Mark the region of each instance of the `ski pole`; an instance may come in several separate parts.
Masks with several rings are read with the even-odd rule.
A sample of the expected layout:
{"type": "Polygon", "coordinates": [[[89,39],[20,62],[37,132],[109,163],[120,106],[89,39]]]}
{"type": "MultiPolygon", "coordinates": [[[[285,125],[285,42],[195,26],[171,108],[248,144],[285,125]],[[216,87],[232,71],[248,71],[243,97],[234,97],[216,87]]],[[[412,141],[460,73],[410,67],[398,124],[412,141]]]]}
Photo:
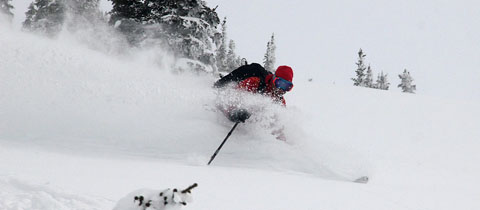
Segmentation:
{"type": "Polygon", "coordinates": [[[232,133],[239,123],[240,122],[237,122],[230,131],[219,147],[217,149],[213,155],[212,156],[209,162],[208,163],[209,166],[210,164],[214,159],[220,150],[223,146],[226,141],[232,133]]]}

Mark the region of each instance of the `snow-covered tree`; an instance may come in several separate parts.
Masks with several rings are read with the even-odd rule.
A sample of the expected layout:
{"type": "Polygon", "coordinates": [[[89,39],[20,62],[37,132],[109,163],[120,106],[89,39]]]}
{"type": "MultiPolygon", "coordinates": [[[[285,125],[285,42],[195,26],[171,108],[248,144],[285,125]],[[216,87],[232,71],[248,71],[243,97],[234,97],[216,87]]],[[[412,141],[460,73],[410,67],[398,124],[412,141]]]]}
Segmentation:
{"type": "Polygon", "coordinates": [[[12,19],[14,15],[11,11],[12,8],[13,10],[13,7],[10,3],[11,0],[0,0],[0,14],[4,14],[8,16],[10,20],[12,19]]]}
{"type": "Polygon", "coordinates": [[[225,72],[229,71],[229,69],[227,61],[227,37],[226,28],[227,30],[226,23],[226,19],[225,17],[221,25],[222,26],[221,35],[220,39],[218,41],[215,58],[216,56],[216,64],[218,71],[225,72]]]}
{"type": "Polygon", "coordinates": [[[86,14],[96,14],[94,13],[98,12],[99,0],[64,0],[70,12],[73,14],[81,15],[86,14]]]}
{"type": "Polygon", "coordinates": [[[267,48],[266,52],[264,56],[264,62],[263,60],[264,67],[266,70],[271,71],[273,72],[275,69],[275,64],[276,60],[275,53],[276,47],[275,43],[274,34],[272,34],[271,39],[267,44],[267,48]]]}
{"type": "Polygon", "coordinates": [[[215,60],[214,43],[218,33],[217,28],[220,21],[215,10],[208,7],[204,1],[200,0],[145,0],[141,1],[135,0],[111,0],[113,7],[110,22],[118,29],[127,35],[130,42],[134,45],[142,45],[145,41],[160,40],[164,47],[168,49],[190,66],[196,66],[205,71],[215,71],[216,67],[215,60]]]}
{"type": "Polygon", "coordinates": [[[384,90],[388,90],[390,84],[387,79],[387,74],[384,74],[382,70],[381,74],[378,74],[376,83],[374,84],[374,88],[384,90]]]}
{"type": "Polygon", "coordinates": [[[403,73],[399,75],[400,80],[401,78],[401,83],[397,86],[403,89],[402,90],[402,91],[408,93],[414,93],[415,90],[416,92],[416,85],[412,85],[413,79],[408,71],[405,69],[403,73]]]}
{"type": "Polygon", "coordinates": [[[23,23],[23,27],[28,30],[33,31],[39,32],[45,34],[49,36],[53,36],[57,34],[61,30],[63,22],[65,18],[65,10],[66,12],[65,1],[67,0],[35,0],[30,6],[26,14],[26,19],[23,23]]]}
{"type": "Polygon", "coordinates": [[[93,23],[96,20],[102,18],[102,14],[98,8],[99,4],[99,0],[36,0],[31,3],[26,13],[26,18],[23,24],[24,29],[36,32],[50,36],[55,36],[63,27],[68,22],[67,26],[71,29],[74,29],[89,23],[93,23]]]}
{"type": "MultiPolygon", "coordinates": [[[[132,0],[110,0],[112,3],[112,10],[110,11],[111,17],[111,24],[115,24],[118,21],[125,21],[130,20],[134,21],[139,22],[147,21],[152,18],[151,10],[149,9],[146,1],[132,0]]],[[[165,1],[160,1],[163,2],[165,1]]]]}
{"type": "Polygon", "coordinates": [[[373,79],[373,75],[370,65],[367,67],[367,71],[365,81],[365,87],[372,88],[374,88],[373,79]]]}
{"type": "Polygon", "coordinates": [[[364,60],[366,56],[363,52],[361,48],[358,53],[358,62],[356,63],[357,67],[356,74],[356,78],[352,78],[352,79],[354,82],[354,86],[361,86],[365,87],[365,72],[366,68],[364,62],[364,60]]]}
{"type": "Polygon", "coordinates": [[[36,4],[32,2],[29,6],[27,12],[25,13],[26,17],[25,21],[23,23],[23,27],[27,29],[31,27],[34,21],[35,14],[37,13],[37,9],[35,5],[36,4]]]}
{"type": "Polygon", "coordinates": [[[68,12],[72,19],[72,23],[76,23],[91,22],[97,21],[99,19],[103,18],[103,14],[102,13],[99,9],[99,0],[65,0],[68,12]]]}
{"type": "Polygon", "coordinates": [[[236,55],[235,50],[235,42],[232,40],[230,40],[228,47],[229,49],[227,55],[227,61],[228,71],[232,71],[241,66],[241,61],[240,57],[236,55]]]}

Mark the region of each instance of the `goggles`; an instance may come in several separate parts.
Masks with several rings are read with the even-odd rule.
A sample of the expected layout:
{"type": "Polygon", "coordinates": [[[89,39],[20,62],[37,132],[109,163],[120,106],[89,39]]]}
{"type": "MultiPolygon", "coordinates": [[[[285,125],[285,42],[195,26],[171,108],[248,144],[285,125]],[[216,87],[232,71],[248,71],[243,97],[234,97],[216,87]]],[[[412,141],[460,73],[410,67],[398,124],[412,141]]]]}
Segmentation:
{"type": "Polygon", "coordinates": [[[275,87],[287,92],[291,90],[293,87],[293,83],[284,79],[279,77],[275,77],[273,81],[275,87]]]}

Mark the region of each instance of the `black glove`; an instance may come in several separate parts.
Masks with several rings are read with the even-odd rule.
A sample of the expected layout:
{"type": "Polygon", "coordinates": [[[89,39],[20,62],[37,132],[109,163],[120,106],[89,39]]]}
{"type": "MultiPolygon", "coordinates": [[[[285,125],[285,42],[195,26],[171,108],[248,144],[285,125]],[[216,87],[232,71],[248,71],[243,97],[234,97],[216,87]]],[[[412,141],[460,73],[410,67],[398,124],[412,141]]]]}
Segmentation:
{"type": "Polygon", "coordinates": [[[240,122],[244,123],[251,115],[247,110],[243,109],[238,109],[240,110],[232,110],[229,114],[229,119],[234,122],[240,122]]]}

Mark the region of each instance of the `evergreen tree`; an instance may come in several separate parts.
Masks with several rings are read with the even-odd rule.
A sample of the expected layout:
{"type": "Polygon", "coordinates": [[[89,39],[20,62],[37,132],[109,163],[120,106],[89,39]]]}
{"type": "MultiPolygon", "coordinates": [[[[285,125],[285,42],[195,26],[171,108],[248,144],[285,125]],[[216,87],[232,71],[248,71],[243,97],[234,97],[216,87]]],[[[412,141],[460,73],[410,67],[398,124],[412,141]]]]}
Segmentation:
{"type": "Polygon", "coordinates": [[[99,0],[65,0],[66,2],[67,10],[74,20],[71,21],[75,23],[79,22],[79,18],[85,20],[89,22],[95,21],[101,18],[102,18],[103,15],[99,9],[99,0]]]}
{"type": "Polygon", "coordinates": [[[240,57],[236,55],[235,50],[235,42],[232,40],[230,40],[229,45],[229,49],[227,55],[227,62],[228,70],[231,71],[232,71],[241,66],[241,61],[240,57]]]}
{"type": "Polygon", "coordinates": [[[365,73],[364,73],[366,69],[364,62],[364,59],[366,55],[363,52],[361,48],[358,53],[359,56],[358,61],[356,64],[357,66],[356,74],[356,78],[352,78],[352,79],[354,82],[354,86],[360,86],[365,87],[365,73]]]}
{"type": "Polygon", "coordinates": [[[110,18],[109,22],[117,29],[125,35],[127,39],[130,44],[136,45],[145,39],[146,33],[144,29],[141,24],[146,20],[150,12],[147,8],[144,2],[136,0],[109,0],[112,1],[112,10],[108,13],[110,14],[110,18]]]}
{"type": "Polygon", "coordinates": [[[367,68],[367,72],[365,80],[365,87],[372,88],[374,88],[373,79],[373,75],[370,65],[367,68]]]}
{"type": "Polygon", "coordinates": [[[268,71],[269,71],[273,72],[275,68],[275,64],[276,60],[275,53],[276,47],[274,38],[274,34],[272,34],[271,39],[267,44],[267,48],[266,52],[264,56],[264,60],[263,65],[264,63],[264,68],[268,71]]]}
{"type": "Polygon", "coordinates": [[[108,21],[109,17],[99,9],[100,0],[66,0],[66,17],[63,28],[71,34],[74,34],[75,39],[89,46],[89,48],[98,50],[110,53],[115,52],[115,53],[127,50],[128,44],[124,37],[118,36],[118,34],[114,28],[109,26],[108,21]]]}
{"type": "Polygon", "coordinates": [[[69,23],[66,25],[71,29],[75,29],[81,26],[88,24],[92,25],[96,20],[101,18],[102,14],[98,8],[99,0],[35,0],[29,7],[26,13],[26,18],[23,24],[24,29],[37,32],[50,36],[54,36],[61,30],[65,23],[69,23]]]}
{"type": "Polygon", "coordinates": [[[74,14],[75,15],[92,14],[96,12],[97,12],[98,7],[99,3],[99,0],[63,0],[70,13],[74,14]]]}
{"type": "Polygon", "coordinates": [[[65,18],[65,0],[35,0],[30,6],[28,11],[26,13],[26,19],[23,25],[25,29],[38,32],[45,34],[49,36],[53,36],[57,34],[61,30],[63,22],[65,18]]]}
{"type": "Polygon", "coordinates": [[[381,74],[378,74],[376,83],[374,84],[374,88],[384,90],[388,90],[390,84],[387,79],[387,74],[384,74],[382,70],[381,74]]]}
{"type": "Polygon", "coordinates": [[[34,21],[35,14],[37,13],[37,9],[34,3],[32,2],[29,6],[27,12],[25,13],[26,17],[25,21],[23,23],[23,28],[28,29],[32,28],[32,25],[34,21]]]}
{"type": "Polygon", "coordinates": [[[405,69],[403,73],[399,75],[400,80],[401,78],[401,83],[397,86],[403,89],[402,90],[402,91],[408,93],[414,93],[415,90],[416,92],[416,85],[412,85],[413,79],[408,71],[405,69]]]}
{"type": "Polygon", "coordinates": [[[112,2],[112,10],[110,11],[111,17],[110,21],[112,25],[116,23],[116,21],[124,21],[128,19],[139,22],[145,21],[150,12],[147,8],[144,2],[136,0],[111,0],[112,2]]]}
{"type": "Polygon", "coordinates": [[[135,0],[111,0],[113,6],[110,23],[115,25],[115,27],[127,35],[128,40],[134,45],[141,46],[145,41],[160,40],[166,48],[171,50],[177,57],[186,60],[190,66],[200,64],[199,68],[208,71],[213,71],[216,69],[213,45],[218,34],[217,27],[220,21],[215,10],[208,7],[204,1],[200,0],[145,0],[141,1],[135,0]]]}
{"type": "Polygon", "coordinates": [[[221,25],[222,27],[221,36],[219,40],[216,42],[218,42],[216,52],[216,64],[218,71],[225,72],[229,71],[229,68],[227,58],[227,44],[226,23],[226,19],[225,17],[221,25]]]}
{"type": "Polygon", "coordinates": [[[11,0],[0,0],[0,13],[6,14],[9,18],[11,22],[11,18],[12,19],[14,15],[11,11],[12,8],[13,10],[13,6],[10,3],[11,0]]]}

